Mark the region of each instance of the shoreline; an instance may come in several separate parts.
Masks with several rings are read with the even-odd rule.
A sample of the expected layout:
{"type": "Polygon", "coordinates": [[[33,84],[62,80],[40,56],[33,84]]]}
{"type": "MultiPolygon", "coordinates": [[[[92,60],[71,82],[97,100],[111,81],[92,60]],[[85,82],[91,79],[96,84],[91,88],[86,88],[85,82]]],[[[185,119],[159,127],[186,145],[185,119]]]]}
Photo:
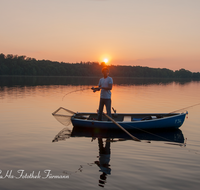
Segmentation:
{"type": "MultiPolygon", "coordinates": [[[[101,76],[48,76],[42,75],[44,76],[27,75],[0,75],[0,77],[25,77],[32,78],[30,77],[45,78],[98,78],[98,79],[103,77],[101,76]]],[[[178,78],[162,77],[119,77],[113,76],[111,75],[112,78],[116,78],[119,79],[117,78],[121,79],[119,78],[128,79],[158,79],[165,80],[163,79],[178,80],[195,80],[200,81],[200,78],[178,78]]]]}

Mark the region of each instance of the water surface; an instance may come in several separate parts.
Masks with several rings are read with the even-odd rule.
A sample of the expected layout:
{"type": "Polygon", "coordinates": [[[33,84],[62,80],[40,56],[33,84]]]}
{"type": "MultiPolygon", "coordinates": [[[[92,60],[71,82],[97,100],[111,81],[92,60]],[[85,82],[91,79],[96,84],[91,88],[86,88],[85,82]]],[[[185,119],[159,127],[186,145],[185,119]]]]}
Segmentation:
{"type": "MultiPolygon", "coordinates": [[[[102,168],[98,167],[98,161],[102,158],[99,152],[99,145],[101,141],[97,138],[92,141],[92,137],[72,137],[68,138],[64,141],[52,142],[55,136],[65,127],[50,114],[61,106],[74,111],[85,112],[96,112],[99,102],[99,93],[94,93],[89,89],[98,83],[99,78],[39,77],[1,77],[0,86],[0,103],[1,107],[0,112],[0,128],[1,132],[0,137],[1,164],[0,169],[3,176],[8,170],[12,170],[14,175],[18,175],[17,170],[23,170],[27,173],[35,172],[36,173],[41,172],[44,176],[44,170],[51,170],[52,175],[69,175],[69,179],[9,179],[11,178],[0,179],[0,189],[7,189],[100,189],[103,187],[109,189],[122,189],[126,188],[145,189],[197,189],[200,184],[200,129],[199,131],[200,121],[199,116],[200,110],[200,106],[196,106],[188,109],[188,117],[180,129],[183,137],[187,139],[186,147],[182,146],[165,144],[165,140],[153,141],[149,144],[144,142],[140,143],[129,140],[112,142],[109,143],[110,148],[108,174],[103,176],[102,168]],[[64,95],[73,91],[77,91],[66,95],[63,100],[64,95]]],[[[178,81],[151,79],[132,79],[114,78],[114,84],[112,92],[112,106],[116,109],[118,113],[167,113],[199,103],[200,86],[200,82],[196,81],[178,81]]],[[[103,142],[105,146],[106,138],[102,138],[103,142]]],[[[72,130],[72,125],[67,128],[72,130]]]]}

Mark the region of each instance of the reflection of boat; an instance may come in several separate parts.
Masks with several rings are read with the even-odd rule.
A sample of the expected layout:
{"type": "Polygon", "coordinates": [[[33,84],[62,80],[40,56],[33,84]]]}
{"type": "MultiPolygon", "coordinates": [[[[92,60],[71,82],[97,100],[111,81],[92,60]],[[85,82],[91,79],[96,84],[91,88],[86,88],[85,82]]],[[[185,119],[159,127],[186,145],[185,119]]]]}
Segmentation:
{"type": "MultiPolygon", "coordinates": [[[[98,138],[102,138],[117,139],[132,140],[132,138],[124,132],[122,130],[102,129],[83,127],[73,127],[72,131],[70,131],[66,128],[65,128],[56,135],[53,141],[54,142],[64,140],[70,137],[79,137],[98,138]]],[[[184,143],[184,137],[181,130],[180,129],[176,129],[174,130],[160,130],[146,131],[142,132],[134,130],[129,130],[130,133],[141,140],[161,141],[173,142],[178,143],[184,143]]]]}
{"type": "MultiPolygon", "coordinates": [[[[134,130],[129,130],[130,133],[136,137],[141,140],[145,140],[162,141],[167,141],[171,142],[184,143],[184,137],[181,130],[180,129],[176,129],[174,130],[157,130],[141,132],[137,132],[134,130]]],[[[102,138],[108,138],[112,139],[116,138],[119,139],[132,140],[132,138],[126,133],[120,130],[99,130],[95,129],[78,127],[74,127],[71,134],[71,137],[83,137],[102,138]]]]}
{"type": "MultiPolygon", "coordinates": [[[[112,114],[112,118],[118,123],[125,129],[158,129],[169,128],[178,129],[183,123],[185,119],[186,113],[171,113],[169,114],[163,113],[159,114],[112,114]]],[[[71,121],[74,127],[80,127],[101,128],[115,129],[118,128],[112,121],[108,121],[106,117],[102,119],[104,120],[102,121],[98,121],[97,118],[97,114],[93,113],[76,113],[71,117],[71,121]]]]}

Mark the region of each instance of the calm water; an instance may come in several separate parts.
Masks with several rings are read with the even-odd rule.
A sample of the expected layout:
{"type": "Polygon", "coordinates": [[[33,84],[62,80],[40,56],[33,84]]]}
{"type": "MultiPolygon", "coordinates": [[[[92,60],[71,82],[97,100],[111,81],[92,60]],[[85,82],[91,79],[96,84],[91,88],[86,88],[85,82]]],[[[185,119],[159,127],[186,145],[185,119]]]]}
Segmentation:
{"type": "MultiPolygon", "coordinates": [[[[152,140],[151,144],[144,142],[135,142],[130,140],[111,142],[107,141],[107,152],[105,158],[99,153],[99,146],[102,140],[97,138],[92,141],[92,136],[83,135],[78,137],[72,137],[56,142],[52,142],[55,136],[65,127],[50,114],[61,106],[74,111],[93,112],[97,111],[99,100],[99,93],[93,93],[89,88],[98,83],[98,78],[62,78],[52,77],[24,78],[16,77],[12,78],[8,77],[0,77],[0,131],[0,164],[1,176],[6,178],[0,180],[0,189],[49,189],[100,189],[103,187],[107,189],[124,189],[132,188],[140,190],[141,189],[198,189],[200,185],[200,106],[196,106],[188,109],[189,114],[179,132],[170,134],[176,140],[177,137],[187,138],[187,142],[186,146],[170,145],[163,140],[156,141],[152,140]],[[19,170],[24,170],[24,175],[34,173],[35,176],[40,174],[41,178],[37,179],[20,178],[19,170]],[[47,174],[44,170],[50,170],[51,176],[69,176],[69,178],[63,179],[44,179],[47,174]],[[108,165],[103,168],[98,167],[99,159],[107,159],[108,165]],[[12,171],[12,175],[19,178],[5,177],[7,172],[12,171]],[[66,93],[82,89],[84,90],[71,93],[63,98],[66,93]],[[103,171],[108,173],[103,175],[103,171]]],[[[116,109],[119,114],[124,112],[129,113],[170,112],[199,103],[200,103],[200,82],[196,81],[182,81],[135,79],[119,79],[114,79],[115,84],[112,91],[112,106],[116,109]]],[[[73,126],[69,126],[67,129],[71,130],[73,126]]],[[[103,138],[104,146],[107,140],[103,138]]],[[[122,135],[121,131],[118,135],[122,135]]]]}

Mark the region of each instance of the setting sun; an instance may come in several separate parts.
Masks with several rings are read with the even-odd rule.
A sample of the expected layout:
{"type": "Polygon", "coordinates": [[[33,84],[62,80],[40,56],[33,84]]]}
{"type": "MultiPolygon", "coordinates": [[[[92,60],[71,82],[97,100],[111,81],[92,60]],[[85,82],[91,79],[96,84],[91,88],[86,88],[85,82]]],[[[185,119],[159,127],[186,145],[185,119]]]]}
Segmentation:
{"type": "Polygon", "coordinates": [[[108,59],[106,57],[104,60],[105,63],[108,63],[108,59]]]}

